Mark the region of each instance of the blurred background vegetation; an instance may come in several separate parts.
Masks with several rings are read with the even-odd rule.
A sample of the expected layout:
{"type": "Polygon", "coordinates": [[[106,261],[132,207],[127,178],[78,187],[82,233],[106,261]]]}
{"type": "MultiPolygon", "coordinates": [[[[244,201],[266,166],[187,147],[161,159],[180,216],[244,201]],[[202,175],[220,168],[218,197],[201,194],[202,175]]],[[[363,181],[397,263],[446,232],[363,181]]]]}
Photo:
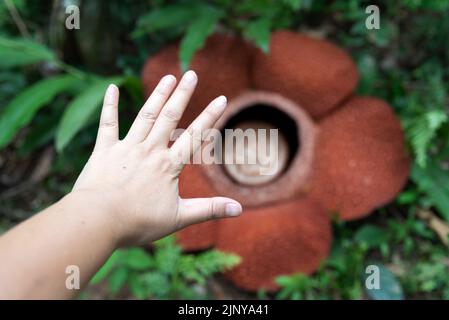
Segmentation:
{"type": "Polygon", "coordinates": [[[121,86],[121,130],[125,131],[142,104],[142,90],[139,77],[145,59],[171,41],[181,38],[180,66],[185,69],[196,50],[200,49],[209,35],[215,32],[231,33],[246,38],[267,53],[272,30],[287,28],[327,38],[347,49],[357,63],[361,76],[358,93],[381,97],[388,101],[400,117],[414,162],[409,183],[395,201],[368,218],[357,222],[334,222],[335,238],[332,255],[316,274],[309,277],[299,274],[282,276],[277,279],[282,289],[274,296],[263,292],[252,295],[233,289],[222,280],[218,273],[239,263],[239,258],[212,250],[195,255],[182,253],[171,237],[158,241],[153,248],[132,248],[117,251],[95,277],[80,298],[186,298],[381,299],[424,298],[449,299],[449,171],[449,128],[448,111],[449,67],[449,0],[400,0],[396,1],[326,0],[217,0],[205,1],[59,0],[49,1],[1,0],[0,8],[0,233],[53,202],[68,192],[89,155],[95,138],[102,95],[108,83],[113,82],[121,86]],[[365,266],[374,263],[381,267],[382,290],[365,291],[363,286],[365,266]],[[379,5],[381,15],[381,30],[365,29],[365,7],[371,4],[379,5]],[[66,30],[67,5],[78,5],[81,13],[80,30],[66,30]]]}

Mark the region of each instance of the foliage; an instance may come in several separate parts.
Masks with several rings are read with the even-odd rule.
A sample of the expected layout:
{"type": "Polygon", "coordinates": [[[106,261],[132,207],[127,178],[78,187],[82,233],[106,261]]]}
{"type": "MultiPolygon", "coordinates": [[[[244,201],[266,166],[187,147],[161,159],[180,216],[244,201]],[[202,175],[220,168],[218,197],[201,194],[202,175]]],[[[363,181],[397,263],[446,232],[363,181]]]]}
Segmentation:
{"type": "Polygon", "coordinates": [[[418,292],[431,293],[437,291],[441,291],[441,298],[447,300],[449,299],[449,263],[446,250],[432,250],[430,255],[427,260],[420,261],[416,264],[410,266],[413,277],[403,277],[404,287],[410,292],[418,292]]]}
{"type": "Polygon", "coordinates": [[[35,63],[47,61],[48,62],[56,62],[56,58],[53,52],[46,47],[39,44],[39,43],[26,39],[14,39],[0,38],[0,68],[4,68],[20,66],[35,63]]]}
{"type": "MultiPolygon", "coordinates": [[[[121,85],[120,130],[126,131],[142,103],[142,90],[139,78],[141,67],[148,56],[172,41],[180,40],[180,67],[185,70],[196,52],[201,49],[209,36],[215,32],[228,33],[243,37],[269,54],[270,32],[284,28],[313,33],[328,39],[347,49],[356,62],[360,73],[358,94],[378,96],[388,101],[401,120],[412,160],[410,181],[394,203],[379,210],[376,215],[357,223],[336,223],[334,247],[330,258],[314,276],[286,275],[277,279],[282,289],[276,297],[297,299],[376,298],[363,290],[364,267],[372,261],[388,270],[400,284],[406,297],[449,298],[447,250],[430,229],[415,213],[420,208],[433,211],[449,223],[448,155],[449,151],[448,92],[449,88],[449,48],[447,41],[449,26],[449,0],[422,0],[376,1],[381,13],[381,30],[367,30],[365,26],[365,8],[373,2],[366,0],[240,0],[174,0],[168,1],[100,0],[82,1],[81,30],[68,32],[60,20],[62,0],[38,1],[10,0],[23,20],[27,30],[18,27],[4,1],[0,2],[0,147],[4,153],[14,150],[19,158],[32,159],[44,148],[55,144],[58,154],[52,168],[53,175],[44,182],[42,187],[57,196],[66,192],[89,155],[95,137],[103,91],[110,81],[121,85]]],[[[197,297],[208,276],[235,263],[236,259],[214,251],[196,255],[185,255],[168,239],[158,244],[152,254],[136,248],[117,251],[94,280],[108,279],[111,297],[126,288],[139,298],[197,297]]]]}
{"type": "Polygon", "coordinates": [[[346,223],[335,223],[336,240],[332,249],[331,257],[324,263],[317,273],[312,276],[300,274],[281,276],[276,279],[281,288],[275,298],[282,299],[357,299],[368,297],[375,299],[402,299],[404,295],[410,296],[432,292],[434,297],[447,299],[449,266],[447,259],[447,248],[443,245],[435,245],[435,236],[414,213],[410,212],[408,216],[403,219],[388,218],[383,225],[375,225],[367,224],[355,229],[346,223]],[[369,289],[365,288],[365,281],[368,275],[366,267],[370,265],[378,266],[380,273],[380,290],[369,289]],[[422,259],[416,264],[413,259],[422,259]]]}
{"type": "Polygon", "coordinates": [[[407,107],[404,111],[403,122],[406,133],[416,157],[416,164],[421,167],[426,167],[431,149],[436,141],[438,131],[448,124],[448,115],[445,109],[445,105],[447,97],[447,89],[444,84],[441,70],[433,66],[426,65],[417,70],[421,75],[418,77],[423,81],[427,82],[427,86],[419,87],[408,95],[405,102],[407,107]]]}
{"type": "Polygon", "coordinates": [[[71,88],[80,80],[70,75],[61,75],[42,80],[30,86],[20,94],[15,97],[6,107],[0,119],[0,124],[3,129],[0,134],[0,146],[2,147],[9,143],[13,138],[17,131],[27,125],[33,118],[36,112],[42,107],[50,102],[58,93],[71,88]]]}
{"type": "Polygon", "coordinates": [[[447,221],[449,221],[449,175],[447,171],[443,169],[435,163],[432,163],[425,169],[415,165],[412,169],[411,176],[417,185],[417,192],[425,193],[419,196],[417,201],[423,208],[434,206],[447,221]]]}
{"type": "Polygon", "coordinates": [[[236,255],[227,254],[214,250],[209,251],[196,255],[182,254],[182,250],[175,242],[173,237],[168,237],[154,243],[154,252],[150,254],[142,248],[134,248],[117,250],[91,280],[91,284],[97,284],[106,279],[108,284],[111,297],[115,296],[126,286],[133,296],[138,299],[156,298],[161,299],[175,299],[179,298],[190,299],[205,298],[205,291],[200,288],[206,284],[206,279],[215,273],[229,269],[239,263],[239,259],[236,255]]]}
{"type": "Polygon", "coordinates": [[[361,278],[366,252],[366,248],[360,245],[354,244],[352,241],[346,240],[339,243],[335,244],[330,257],[315,275],[311,277],[301,274],[281,276],[276,279],[281,288],[276,297],[279,299],[360,299],[362,294],[362,285],[361,278]]]}
{"type": "Polygon", "coordinates": [[[104,92],[108,84],[113,83],[120,85],[125,81],[125,77],[103,78],[77,70],[56,59],[55,55],[48,49],[33,41],[27,40],[4,38],[0,37],[0,57],[2,61],[1,67],[16,67],[44,61],[57,64],[65,73],[48,77],[33,84],[12,99],[4,108],[0,121],[3,129],[0,135],[0,149],[11,142],[17,132],[31,121],[37,111],[51,102],[57,95],[66,94],[74,96],[64,112],[56,134],[56,147],[60,152],[67,145],[77,132],[87,124],[90,116],[100,106],[104,92]],[[16,50],[25,54],[15,54],[16,50]]]}
{"type": "Polygon", "coordinates": [[[294,0],[276,2],[272,0],[245,0],[237,2],[228,0],[206,1],[189,1],[179,0],[159,7],[140,17],[134,32],[134,37],[140,37],[150,32],[172,32],[174,36],[184,35],[181,41],[180,50],[180,62],[183,70],[186,70],[195,52],[203,47],[206,38],[215,31],[218,24],[253,42],[264,51],[268,53],[270,30],[291,25],[295,19],[295,15],[302,6],[306,7],[308,1],[294,0]]]}

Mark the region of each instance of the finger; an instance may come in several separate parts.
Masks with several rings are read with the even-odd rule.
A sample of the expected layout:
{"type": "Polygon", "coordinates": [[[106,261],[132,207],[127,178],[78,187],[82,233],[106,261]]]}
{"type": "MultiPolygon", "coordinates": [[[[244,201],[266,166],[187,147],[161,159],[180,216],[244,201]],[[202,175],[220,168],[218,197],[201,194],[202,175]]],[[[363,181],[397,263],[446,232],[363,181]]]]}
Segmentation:
{"type": "Polygon", "coordinates": [[[99,128],[96,141],[95,149],[105,147],[113,144],[118,141],[118,111],[119,91],[118,87],[111,83],[107,89],[105,95],[101,112],[99,128]]]}
{"type": "Polygon", "coordinates": [[[202,142],[203,133],[214,126],[215,122],[221,117],[225,109],[227,102],[226,97],[220,96],[212,101],[192,123],[187,130],[183,132],[170,149],[173,158],[180,160],[182,164],[186,164],[194,153],[200,149],[202,142]]]}
{"type": "Polygon", "coordinates": [[[136,144],[142,142],[146,138],[158,116],[160,111],[169,97],[176,83],[176,78],[172,75],[168,75],[163,77],[143,106],[139,112],[128,133],[124,140],[131,143],[136,144]]]}
{"type": "Polygon", "coordinates": [[[171,132],[175,129],[192,95],[197,83],[197,77],[194,71],[189,71],[185,73],[178,86],[161,111],[151,131],[146,140],[147,146],[167,146],[169,141],[171,132]]]}
{"type": "Polygon", "coordinates": [[[179,217],[179,226],[182,228],[192,224],[203,222],[214,219],[229,217],[236,217],[240,215],[242,211],[242,206],[236,201],[232,199],[223,197],[213,197],[211,198],[203,198],[181,199],[179,217]]]}

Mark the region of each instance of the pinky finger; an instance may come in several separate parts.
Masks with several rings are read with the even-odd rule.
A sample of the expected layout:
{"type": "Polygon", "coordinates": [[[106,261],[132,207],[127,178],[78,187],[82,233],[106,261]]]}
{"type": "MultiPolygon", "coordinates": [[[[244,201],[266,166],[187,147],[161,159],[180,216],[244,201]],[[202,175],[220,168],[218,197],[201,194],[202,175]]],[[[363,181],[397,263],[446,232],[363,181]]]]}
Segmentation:
{"type": "Polygon", "coordinates": [[[101,114],[99,128],[96,141],[95,149],[106,147],[111,145],[118,141],[118,112],[119,90],[117,86],[111,84],[107,89],[105,95],[101,114]]]}

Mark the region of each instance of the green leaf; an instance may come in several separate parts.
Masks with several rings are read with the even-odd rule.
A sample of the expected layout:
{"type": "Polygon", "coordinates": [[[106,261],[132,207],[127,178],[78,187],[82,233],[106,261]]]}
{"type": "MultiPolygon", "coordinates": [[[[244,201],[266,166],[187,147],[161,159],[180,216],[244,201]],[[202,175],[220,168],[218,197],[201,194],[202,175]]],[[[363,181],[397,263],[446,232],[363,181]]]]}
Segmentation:
{"type": "Polygon", "coordinates": [[[289,299],[294,300],[303,299],[304,294],[309,291],[316,289],[317,283],[314,278],[313,278],[301,273],[298,273],[290,275],[279,276],[275,278],[275,282],[281,287],[281,289],[276,296],[277,299],[289,299]]]}
{"type": "Polygon", "coordinates": [[[112,295],[116,295],[124,286],[126,283],[128,279],[129,274],[129,270],[125,267],[120,267],[118,268],[113,270],[109,278],[108,279],[108,283],[109,289],[112,295]]]}
{"type": "Polygon", "coordinates": [[[143,87],[142,82],[140,78],[136,76],[127,76],[125,82],[124,80],[123,86],[126,90],[127,92],[133,100],[133,102],[138,109],[136,110],[137,112],[144,103],[143,98],[144,96],[143,91],[143,87]]]}
{"type": "Polygon", "coordinates": [[[406,190],[398,195],[396,199],[397,203],[401,205],[409,205],[415,203],[419,198],[419,194],[415,191],[417,190],[406,190]]]}
{"type": "Polygon", "coordinates": [[[377,247],[384,243],[388,241],[388,232],[376,226],[372,225],[365,225],[358,229],[354,237],[357,242],[366,244],[370,247],[377,247]]]}
{"type": "Polygon", "coordinates": [[[90,281],[91,282],[89,283],[94,285],[99,283],[103,281],[108,275],[116,265],[117,261],[120,260],[121,255],[121,251],[115,251],[111,256],[105,263],[97,272],[94,276],[90,281]]]}
{"type": "Polygon", "coordinates": [[[96,80],[90,85],[88,89],[82,92],[69,103],[59,124],[56,135],[56,149],[61,152],[76,134],[85,126],[88,121],[90,116],[100,107],[105,91],[110,83],[114,83],[119,86],[126,78],[118,77],[116,78],[112,78],[96,80]]]}
{"type": "Polygon", "coordinates": [[[153,10],[147,14],[144,15],[139,18],[136,29],[133,33],[133,37],[139,37],[145,34],[179,26],[186,26],[196,17],[196,13],[200,10],[201,6],[189,3],[190,4],[181,4],[165,6],[159,9],[153,10]]]}
{"type": "Polygon", "coordinates": [[[144,283],[140,279],[136,273],[132,273],[129,277],[128,282],[128,286],[131,293],[135,298],[140,299],[145,299],[147,296],[147,292],[146,292],[144,283]]]}
{"type": "Polygon", "coordinates": [[[2,128],[0,132],[0,148],[2,148],[8,144],[13,138],[19,129],[23,128],[25,126],[30,122],[37,111],[51,101],[58,94],[74,85],[80,80],[70,75],[62,75],[42,80],[29,87],[14,98],[6,107],[0,118],[0,127],[2,128]]]}
{"type": "Polygon", "coordinates": [[[34,41],[25,39],[11,39],[3,37],[0,37],[0,68],[6,68],[25,65],[45,61],[56,61],[57,59],[53,52],[46,47],[34,41]]]}
{"type": "Polygon", "coordinates": [[[193,255],[182,255],[179,260],[179,264],[178,268],[183,276],[187,279],[192,280],[200,284],[205,284],[206,278],[217,272],[228,270],[240,263],[241,260],[239,256],[222,252],[215,250],[210,250],[195,256],[193,255]]]}
{"type": "Polygon", "coordinates": [[[219,10],[207,7],[202,10],[202,14],[195,18],[188,28],[185,35],[182,40],[180,46],[179,56],[180,56],[181,67],[183,71],[186,71],[196,51],[197,51],[203,47],[208,36],[214,32],[215,26],[219,19],[223,16],[223,12],[219,10]]]}
{"type": "Polygon", "coordinates": [[[22,157],[28,155],[33,151],[43,146],[53,140],[56,129],[55,125],[59,119],[59,115],[56,113],[47,116],[42,120],[33,123],[23,142],[17,150],[17,154],[22,157]]]}
{"type": "Polygon", "coordinates": [[[371,94],[375,88],[376,81],[380,80],[379,79],[379,75],[377,62],[375,58],[370,54],[367,53],[362,55],[357,58],[357,66],[360,73],[361,78],[360,79],[358,88],[358,92],[362,94],[371,94]]]}
{"type": "Polygon", "coordinates": [[[141,275],[141,280],[143,284],[147,289],[149,294],[154,296],[159,299],[165,299],[169,298],[170,290],[172,289],[172,285],[170,282],[169,276],[167,274],[159,272],[149,272],[141,275]]]}
{"type": "Polygon", "coordinates": [[[127,250],[124,260],[124,264],[129,267],[136,270],[145,270],[153,266],[154,262],[151,256],[144,249],[140,248],[134,248],[127,250]]]}
{"type": "Polygon", "coordinates": [[[300,8],[302,4],[302,0],[284,0],[282,1],[292,9],[294,10],[298,10],[300,8]]]}
{"type": "Polygon", "coordinates": [[[157,249],[154,256],[155,261],[157,269],[168,274],[172,274],[176,272],[179,260],[182,255],[182,251],[181,247],[177,245],[173,242],[172,237],[168,237],[158,241],[156,244],[157,249]]]}
{"type": "Polygon", "coordinates": [[[245,38],[249,40],[254,42],[264,53],[268,53],[269,51],[270,34],[271,24],[271,20],[267,18],[261,18],[249,23],[246,27],[244,33],[245,38]]]}
{"type": "MultiPolygon", "coordinates": [[[[367,294],[371,299],[376,300],[400,300],[404,299],[404,294],[401,286],[395,275],[386,267],[380,263],[376,263],[375,266],[377,266],[378,270],[379,271],[377,275],[379,278],[379,288],[368,289],[365,284],[365,290],[367,294]]],[[[364,282],[366,285],[366,280],[370,277],[376,276],[375,271],[372,273],[364,273],[364,282]]]]}
{"type": "Polygon", "coordinates": [[[416,161],[421,167],[425,167],[428,159],[428,150],[431,146],[432,141],[436,135],[438,130],[442,127],[442,125],[449,121],[447,114],[442,110],[432,110],[413,118],[404,120],[405,131],[411,143],[416,157],[416,161]]]}
{"type": "Polygon", "coordinates": [[[424,169],[418,165],[414,165],[412,168],[411,175],[412,180],[416,183],[421,191],[426,193],[428,197],[433,203],[445,220],[449,222],[449,172],[442,170],[436,163],[430,163],[424,169]]]}

